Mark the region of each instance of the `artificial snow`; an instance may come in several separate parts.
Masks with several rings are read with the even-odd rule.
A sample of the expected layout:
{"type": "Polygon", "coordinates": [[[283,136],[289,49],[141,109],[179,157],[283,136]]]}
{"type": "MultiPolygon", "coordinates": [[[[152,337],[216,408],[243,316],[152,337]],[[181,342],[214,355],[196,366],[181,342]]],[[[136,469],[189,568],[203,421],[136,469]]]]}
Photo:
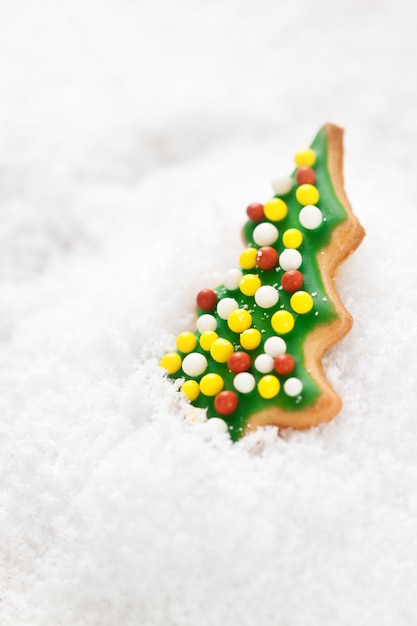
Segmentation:
{"type": "Polygon", "coordinates": [[[417,155],[415,2],[238,1],[78,0],[0,3],[0,392],[1,489],[0,512],[0,623],[4,626],[370,626],[417,624],[417,325],[416,183],[417,155]],[[334,421],[303,433],[266,428],[234,445],[223,432],[209,437],[202,424],[182,420],[186,404],[158,368],[159,357],[173,347],[176,333],[194,328],[194,297],[199,288],[216,286],[239,258],[246,204],[271,197],[271,180],[290,174],[294,152],[307,146],[321,125],[329,120],[346,128],[345,188],[368,237],[339,271],[339,293],[356,320],[352,332],[325,357],[324,367],[331,382],[344,399],[344,409],[334,421]]]}

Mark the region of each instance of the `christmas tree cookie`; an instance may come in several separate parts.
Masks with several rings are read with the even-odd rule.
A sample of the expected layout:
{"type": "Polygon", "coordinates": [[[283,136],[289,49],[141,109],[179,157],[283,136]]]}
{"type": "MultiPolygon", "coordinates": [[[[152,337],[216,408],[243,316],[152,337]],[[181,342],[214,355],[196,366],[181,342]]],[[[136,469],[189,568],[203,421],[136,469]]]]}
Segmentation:
{"type": "Polygon", "coordinates": [[[335,287],[335,279],[339,265],[357,248],[364,236],[364,230],[354,215],[343,188],[343,130],[328,123],[319,132],[310,147],[295,154],[296,168],[292,176],[274,182],[275,195],[264,204],[252,203],[247,208],[247,221],[242,232],[246,246],[237,257],[236,267],[225,271],[223,284],[216,288],[204,288],[196,295],[197,319],[195,332],[185,331],[176,338],[176,350],[163,355],[160,364],[171,379],[180,379],[180,390],[194,407],[204,410],[209,425],[229,432],[234,441],[260,426],[272,425],[302,429],[330,420],[341,410],[341,399],[325,378],[321,361],[324,353],[341,339],[351,328],[352,318],[341,302],[335,287]]]}

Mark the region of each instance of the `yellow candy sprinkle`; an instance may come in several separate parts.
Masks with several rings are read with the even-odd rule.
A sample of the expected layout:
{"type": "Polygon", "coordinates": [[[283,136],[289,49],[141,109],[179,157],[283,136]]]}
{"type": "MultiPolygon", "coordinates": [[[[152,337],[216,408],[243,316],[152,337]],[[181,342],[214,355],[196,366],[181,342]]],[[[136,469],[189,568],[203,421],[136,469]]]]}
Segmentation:
{"type": "Polygon", "coordinates": [[[240,343],[243,348],[247,350],[251,350],[255,349],[260,345],[261,341],[261,335],[260,331],[254,328],[251,328],[244,331],[240,336],[240,343]]]}
{"type": "Polygon", "coordinates": [[[282,237],[283,244],[286,248],[297,249],[301,244],[303,240],[303,236],[300,230],[292,228],[285,231],[282,237]]]}
{"type": "Polygon", "coordinates": [[[209,351],[212,344],[218,337],[218,334],[214,331],[206,331],[201,334],[199,341],[201,348],[206,351],[209,351]]]}
{"type": "Polygon", "coordinates": [[[239,258],[239,262],[242,269],[248,270],[254,268],[256,265],[257,248],[246,248],[241,254],[239,258]]]}
{"type": "Polygon", "coordinates": [[[319,193],[317,189],[314,185],[308,184],[301,184],[297,189],[296,193],[296,197],[299,203],[305,206],[308,205],[315,205],[319,200],[319,193]]]}
{"type": "Polygon", "coordinates": [[[245,295],[249,296],[253,296],[256,292],[262,285],[262,283],[258,275],[252,274],[246,274],[240,279],[239,286],[240,291],[245,295]]]}
{"type": "Polygon", "coordinates": [[[252,316],[247,310],[243,309],[237,309],[232,311],[228,318],[227,322],[229,327],[232,331],[237,333],[241,333],[250,327],[252,323],[252,316]]]}
{"type": "Polygon", "coordinates": [[[275,312],[271,319],[271,324],[274,330],[278,334],[287,334],[293,329],[295,321],[293,316],[290,312],[283,310],[275,312]]]}
{"type": "Polygon", "coordinates": [[[193,401],[199,396],[200,392],[200,387],[197,381],[193,380],[188,380],[183,383],[183,384],[180,389],[191,402],[193,401]]]}
{"type": "Polygon", "coordinates": [[[223,378],[219,375],[214,373],[209,373],[202,377],[200,384],[200,390],[204,395],[209,396],[215,396],[223,390],[224,384],[223,378]]]}
{"type": "Polygon", "coordinates": [[[288,212],[288,208],[286,203],[282,199],[278,198],[273,198],[264,205],[264,211],[265,215],[269,220],[274,221],[281,221],[287,216],[288,212]]]}
{"type": "Polygon", "coordinates": [[[270,399],[275,397],[279,393],[280,389],[280,383],[277,377],[273,375],[265,375],[259,380],[258,387],[258,391],[261,397],[266,399],[270,399]]]}
{"type": "Polygon", "coordinates": [[[174,374],[180,369],[182,362],[181,357],[177,353],[171,352],[166,354],[162,358],[160,362],[160,367],[166,370],[170,374],[174,374]]]}
{"type": "Polygon", "coordinates": [[[178,350],[183,353],[188,353],[192,352],[195,348],[197,344],[197,340],[194,334],[190,332],[184,332],[177,336],[176,345],[178,350]]]}
{"type": "Polygon", "coordinates": [[[304,291],[298,291],[293,294],[290,300],[291,308],[297,313],[304,314],[309,312],[313,307],[313,299],[310,294],[304,291]]]}
{"type": "Polygon", "coordinates": [[[298,167],[307,166],[311,167],[315,164],[316,160],[316,156],[314,151],[310,148],[297,152],[295,156],[295,162],[298,167]]]}
{"type": "Polygon", "coordinates": [[[211,355],[214,360],[220,363],[225,363],[234,351],[233,345],[229,341],[225,339],[220,337],[214,341],[211,345],[210,350],[211,355]]]}

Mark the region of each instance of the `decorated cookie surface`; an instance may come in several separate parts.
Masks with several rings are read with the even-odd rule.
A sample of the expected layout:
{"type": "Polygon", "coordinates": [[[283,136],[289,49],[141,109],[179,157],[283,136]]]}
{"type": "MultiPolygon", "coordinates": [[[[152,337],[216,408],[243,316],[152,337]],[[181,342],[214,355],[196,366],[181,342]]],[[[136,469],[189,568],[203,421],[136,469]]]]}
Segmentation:
{"type": "Polygon", "coordinates": [[[321,364],[322,355],[350,329],[352,321],[335,290],[334,279],[339,264],[359,245],[364,233],[352,211],[343,189],[341,129],[329,124],[320,130],[310,147],[295,154],[296,168],[292,176],[272,182],[276,194],[264,203],[252,202],[246,210],[248,220],[243,229],[245,248],[236,254],[236,265],[225,272],[223,284],[215,288],[205,287],[196,296],[197,318],[195,332],[185,331],[178,336],[173,351],[163,356],[159,363],[172,379],[181,379],[180,390],[192,405],[204,410],[209,420],[216,418],[215,426],[229,432],[233,440],[260,426],[269,424],[284,427],[305,428],[330,419],[340,410],[341,401],[324,376],[321,364]]]}

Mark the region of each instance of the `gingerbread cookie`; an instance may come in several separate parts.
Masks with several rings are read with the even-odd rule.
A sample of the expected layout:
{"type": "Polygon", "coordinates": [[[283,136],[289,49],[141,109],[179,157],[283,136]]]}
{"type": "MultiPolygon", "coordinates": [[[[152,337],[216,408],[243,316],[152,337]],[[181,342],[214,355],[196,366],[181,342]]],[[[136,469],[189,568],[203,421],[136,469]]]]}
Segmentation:
{"type": "Polygon", "coordinates": [[[335,287],[335,279],[339,265],[357,248],[364,236],[364,230],[354,215],[343,188],[343,130],[328,123],[319,132],[309,148],[295,154],[296,169],[292,176],[273,182],[275,195],[264,204],[252,203],[247,208],[248,220],[243,230],[246,247],[241,253],[236,267],[228,270],[221,285],[215,289],[205,288],[197,294],[197,319],[195,332],[183,332],[176,339],[176,351],[164,355],[159,365],[174,379],[182,379],[181,390],[193,406],[205,410],[208,420],[216,419],[212,424],[229,431],[233,441],[260,426],[271,425],[301,429],[317,425],[334,417],[341,409],[341,399],[327,381],[321,363],[324,353],[342,338],[352,327],[352,318],[341,302],[335,287]]]}

